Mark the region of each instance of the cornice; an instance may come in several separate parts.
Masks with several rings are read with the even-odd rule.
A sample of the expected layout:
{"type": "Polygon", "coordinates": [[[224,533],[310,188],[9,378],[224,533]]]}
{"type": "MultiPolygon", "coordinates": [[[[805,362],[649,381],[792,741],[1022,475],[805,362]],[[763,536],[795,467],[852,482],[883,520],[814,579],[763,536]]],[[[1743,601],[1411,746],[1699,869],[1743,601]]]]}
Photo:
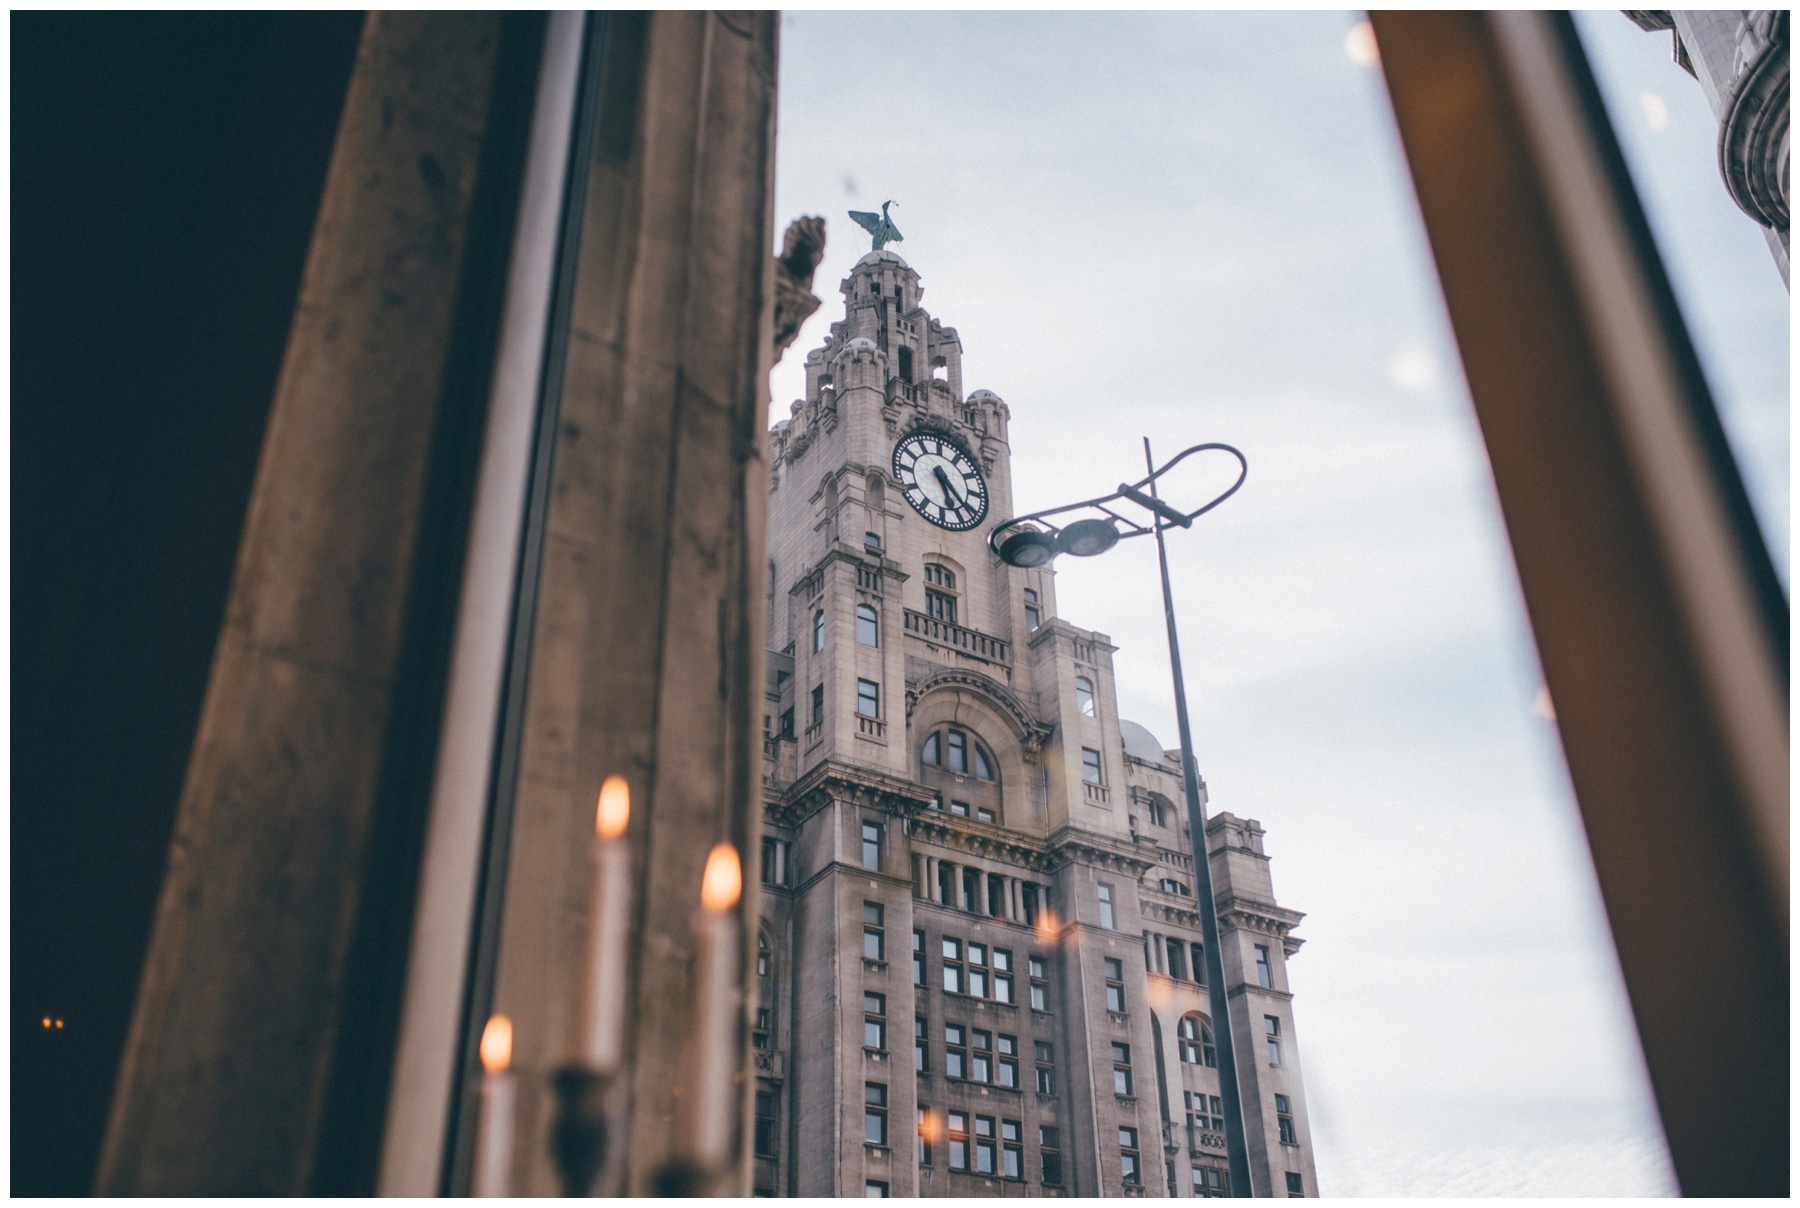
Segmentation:
{"type": "Polygon", "coordinates": [[[1292,910],[1267,901],[1234,894],[1217,896],[1217,915],[1221,925],[1270,934],[1282,939],[1285,945],[1292,945],[1291,954],[1303,941],[1289,935],[1290,931],[1306,917],[1304,913],[1292,910]]]}
{"type": "Polygon", "coordinates": [[[1053,870],[1078,862],[1093,866],[1110,868],[1130,876],[1135,880],[1158,864],[1154,861],[1147,861],[1132,847],[1121,841],[1095,833],[1066,826],[1050,837],[1049,847],[1053,870]]]}
{"type": "Polygon", "coordinates": [[[947,848],[974,856],[1000,860],[1048,874],[1055,866],[1047,849],[1041,844],[1016,833],[937,810],[925,809],[913,814],[912,821],[914,834],[947,848]]]}
{"type": "Polygon", "coordinates": [[[779,800],[765,803],[765,814],[779,825],[795,827],[833,801],[842,801],[905,816],[926,808],[933,796],[930,791],[910,781],[866,768],[834,760],[826,760],[816,765],[791,784],[779,800]]]}

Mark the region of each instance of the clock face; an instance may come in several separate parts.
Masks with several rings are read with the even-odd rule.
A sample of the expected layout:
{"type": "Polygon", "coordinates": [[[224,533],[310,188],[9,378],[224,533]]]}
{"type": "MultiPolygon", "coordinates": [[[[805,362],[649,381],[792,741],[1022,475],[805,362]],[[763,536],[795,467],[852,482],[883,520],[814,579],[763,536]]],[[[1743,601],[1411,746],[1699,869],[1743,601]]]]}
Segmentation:
{"type": "Polygon", "coordinates": [[[907,501],[921,515],[939,527],[955,531],[969,530],[979,524],[987,514],[988,498],[987,487],[976,464],[962,448],[949,441],[929,432],[909,435],[896,444],[892,468],[902,483],[907,501]]]}

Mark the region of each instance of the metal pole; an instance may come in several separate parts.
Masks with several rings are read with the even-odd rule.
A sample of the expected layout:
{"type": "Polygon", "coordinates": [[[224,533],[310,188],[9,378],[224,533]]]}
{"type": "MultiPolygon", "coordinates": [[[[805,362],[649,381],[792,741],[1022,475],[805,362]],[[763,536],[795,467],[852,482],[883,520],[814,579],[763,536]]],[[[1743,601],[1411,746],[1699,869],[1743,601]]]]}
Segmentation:
{"type": "MultiPolygon", "coordinates": [[[[1159,512],[1154,523],[1177,716],[1182,765],[1196,881],[1195,892],[1205,944],[1205,960],[1224,1112],[1226,1145],[1232,1196],[1240,1197],[1253,1195],[1238,1077],[1205,828],[1205,816],[1194,759],[1163,530],[1166,523],[1159,512]]],[[[1144,440],[1147,470],[1156,473],[1147,436],[1144,440]]],[[[1157,491],[1154,477],[1148,485],[1154,499],[1157,491]]]]}

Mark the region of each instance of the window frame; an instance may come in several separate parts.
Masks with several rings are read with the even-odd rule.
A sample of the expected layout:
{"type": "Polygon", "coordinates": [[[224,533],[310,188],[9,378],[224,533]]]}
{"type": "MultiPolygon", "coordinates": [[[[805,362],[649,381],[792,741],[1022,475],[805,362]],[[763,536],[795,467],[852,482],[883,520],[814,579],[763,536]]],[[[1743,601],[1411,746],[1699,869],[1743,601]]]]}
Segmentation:
{"type": "Polygon", "coordinates": [[[1076,699],[1078,715],[1092,718],[1097,716],[1097,705],[1093,680],[1084,675],[1076,675],[1075,680],[1076,699]]]}
{"type": "Polygon", "coordinates": [[[886,1083],[865,1081],[865,1145],[873,1145],[888,1148],[888,1087],[886,1083]],[[871,1132],[877,1132],[879,1137],[871,1136],[871,1132]]]}
{"type": "Polygon", "coordinates": [[[881,716],[881,687],[879,682],[859,677],[857,681],[857,715],[878,721],[881,716]]]}
{"type": "Polygon", "coordinates": [[[871,605],[859,603],[855,608],[856,622],[856,640],[859,645],[874,648],[880,648],[880,621],[878,611],[871,605]],[[865,641],[865,624],[867,636],[865,641]]]}
{"type": "Polygon", "coordinates": [[[1100,926],[1109,930],[1116,930],[1116,917],[1114,908],[1113,887],[1110,883],[1096,881],[1096,895],[1100,926]]]}
{"type": "Polygon", "coordinates": [[[1082,774],[1084,782],[1098,786],[1104,786],[1102,753],[1098,749],[1082,746],[1082,774]]]}
{"type": "Polygon", "coordinates": [[[863,959],[885,963],[885,931],[884,912],[881,904],[865,901],[863,915],[864,932],[863,959]],[[872,942],[875,955],[870,956],[872,942]]]}

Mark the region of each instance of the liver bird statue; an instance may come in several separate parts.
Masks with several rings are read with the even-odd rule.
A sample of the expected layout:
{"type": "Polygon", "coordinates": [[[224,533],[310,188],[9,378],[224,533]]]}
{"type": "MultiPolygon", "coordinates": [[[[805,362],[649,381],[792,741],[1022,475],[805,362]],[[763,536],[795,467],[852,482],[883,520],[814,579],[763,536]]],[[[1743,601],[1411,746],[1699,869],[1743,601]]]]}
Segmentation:
{"type": "Polygon", "coordinates": [[[880,251],[886,243],[903,241],[903,236],[888,216],[887,210],[894,202],[890,200],[883,203],[880,216],[870,212],[849,211],[849,217],[872,235],[872,251],[880,251]]]}

